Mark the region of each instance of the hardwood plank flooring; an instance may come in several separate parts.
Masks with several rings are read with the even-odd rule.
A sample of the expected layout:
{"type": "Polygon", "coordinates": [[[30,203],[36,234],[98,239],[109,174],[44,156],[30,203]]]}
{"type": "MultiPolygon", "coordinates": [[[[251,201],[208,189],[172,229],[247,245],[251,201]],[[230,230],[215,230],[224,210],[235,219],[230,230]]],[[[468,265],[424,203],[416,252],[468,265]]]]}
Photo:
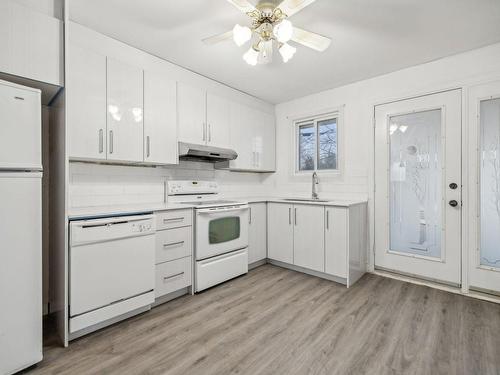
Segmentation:
{"type": "Polygon", "coordinates": [[[57,347],[53,339],[47,338],[43,362],[26,372],[31,375],[44,374],[279,374],[500,374],[500,305],[374,275],[366,275],[350,289],[330,281],[265,264],[243,276],[194,296],[184,296],[133,318],[72,342],[68,348],[57,347]]]}

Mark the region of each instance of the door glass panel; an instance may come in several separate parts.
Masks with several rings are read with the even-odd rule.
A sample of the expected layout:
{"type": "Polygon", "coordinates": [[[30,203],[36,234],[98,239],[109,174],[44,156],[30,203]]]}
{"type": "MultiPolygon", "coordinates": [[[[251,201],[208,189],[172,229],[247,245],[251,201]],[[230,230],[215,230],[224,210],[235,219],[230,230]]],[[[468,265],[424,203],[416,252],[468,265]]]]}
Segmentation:
{"type": "Polygon", "coordinates": [[[481,155],[480,162],[480,228],[480,264],[491,267],[500,268],[500,168],[500,99],[481,101],[480,108],[481,155]]]}
{"type": "Polygon", "coordinates": [[[437,109],[389,117],[390,152],[390,247],[391,251],[441,258],[442,179],[441,110],[437,109]]]}
{"type": "Polygon", "coordinates": [[[209,222],[209,244],[216,244],[231,241],[240,238],[240,217],[223,217],[225,218],[214,219],[209,222]]]}
{"type": "Polygon", "coordinates": [[[298,143],[299,141],[299,170],[315,170],[315,163],[316,135],[315,128],[314,124],[308,124],[299,126],[298,143]]]}

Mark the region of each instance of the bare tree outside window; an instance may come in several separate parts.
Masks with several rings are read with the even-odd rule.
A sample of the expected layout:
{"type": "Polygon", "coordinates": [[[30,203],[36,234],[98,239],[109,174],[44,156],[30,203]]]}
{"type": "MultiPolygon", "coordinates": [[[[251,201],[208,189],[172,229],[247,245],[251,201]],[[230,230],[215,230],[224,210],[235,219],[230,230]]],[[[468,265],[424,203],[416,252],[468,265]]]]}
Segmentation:
{"type": "Polygon", "coordinates": [[[338,130],[337,125],[338,121],[336,117],[332,117],[320,120],[312,120],[299,123],[297,129],[297,135],[298,157],[297,159],[299,171],[328,170],[336,170],[338,167],[338,130]]]}

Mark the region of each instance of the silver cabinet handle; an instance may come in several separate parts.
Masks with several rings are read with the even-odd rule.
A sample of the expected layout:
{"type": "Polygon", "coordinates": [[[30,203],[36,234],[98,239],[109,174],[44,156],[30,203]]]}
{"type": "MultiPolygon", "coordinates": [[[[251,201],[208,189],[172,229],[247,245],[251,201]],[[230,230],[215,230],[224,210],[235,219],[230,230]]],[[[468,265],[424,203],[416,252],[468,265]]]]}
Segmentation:
{"type": "Polygon", "coordinates": [[[294,208],[294,218],[295,226],[297,226],[297,208],[294,208]]]}
{"type": "Polygon", "coordinates": [[[113,143],[113,130],[110,130],[109,134],[110,136],[110,154],[112,154],[114,150],[113,143]]]}
{"type": "Polygon", "coordinates": [[[249,207],[249,224],[253,223],[252,222],[252,209],[253,208],[249,207]]]}
{"type": "Polygon", "coordinates": [[[169,247],[183,245],[185,241],[180,241],[176,242],[164,244],[163,245],[164,248],[169,247]]]}
{"type": "Polygon", "coordinates": [[[291,207],[289,207],[288,218],[289,216],[289,225],[291,225],[291,207]]]}
{"type": "Polygon", "coordinates": [[[211,124],[208,124],[208,141],[211,142],[211,124]]]}
{"type": "Polygon", "coordinates": [[[326,227],[328,231],[329,228],[329,212],[327,208],[326,213],[326,227]]]}
{"type": "Polygon", "coordinates": [[[103,129],[99,129],[99,153],[103,153],[103,129]]]}
{"type": "Polygon", "coordinates": [[[174,221],[182,221],[186,218],[182,217],[175,217],[177,218],[173,218],[163,219],[163,222],[166,223],[174,221]]]}
{"type": "Polygon", "coordinates": [[[203,141],[207,140],[206,139],[206,124],[204,121],[202,124],[202,133],[203,141]]]}
{"type": "Polygon", "coordinates": [[[146,155],[149,159],[150,155],[150,138],[149,134],[146,138],[146,155]]]}
{"type": "Polygon", "coordinates": [[[184,274],[186,272],[182,272],[169,276],[167,276],[163,278],[164,281],[180,276],[184,274]]]}

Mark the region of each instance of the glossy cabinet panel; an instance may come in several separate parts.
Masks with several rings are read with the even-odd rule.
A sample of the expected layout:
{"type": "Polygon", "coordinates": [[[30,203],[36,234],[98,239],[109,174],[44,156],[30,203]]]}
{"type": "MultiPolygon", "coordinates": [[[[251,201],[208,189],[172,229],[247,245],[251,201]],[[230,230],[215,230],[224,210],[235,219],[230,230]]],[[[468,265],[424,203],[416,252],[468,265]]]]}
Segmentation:
{"type": "Polygon", "coordinates": [[[67,124],[69,135],[69,156],[73,159],[106,159],[107,144],[106,137],[106,56],[94,52],[69,43],[67,54],[68,58],[67,64],[68,68],[66,92],[67,108],[67,124]]]}
{"type": "Polygon", "coordinates": [[[108,57],[107,60],[107,128],[108,134],[107,141],[108,143],[107,154],[107,160],[143,162],[143,71],[139,68],[108,57]]]}
{"type": "Polygon", "coordinates": [[[294,236],[293,213],[293,205],[277,203],[268,203],[268,258],[287,263],[293,264],[293,258],[294,254],[293,249],[294,243],[293,234],[294,236]]]}
{"type": "Polygon", "coordinates": [[[267,258],[267,203],[254,203],[250,204],[249,219],[249,235],[248,258],[249,265],[250,264],[267,258]]]}
{"type": "Polygon", "coordinates": [[[145,70],[144,76],[144,161],[156,164],[175,164],[178,162],[176,100],[176,82],[169,79],[163,74],[145,70]]]}
{"type": "Polygon", "coordinates": [[[207,95],[207,136],[206,138],[207,144],[217,147],[230,148],[230,139],[229,135],[230,123],[230,102],[226,99],[208,92],[207,95]]]}
{"type": "Polygon", "coordinates": [[[325,272],[338,277],[347,278],[348,264],[348,209],[337,207],[325,207],[325,272]]]}
{"type": "Polygon", "coordinates": [[[324,256],[325,252],[324,241],[324,207],[315,205],[294,205],[293,210],[294,232],[294,261],[294,265],[317,271],[324,272],[324,256]]]}
{"type": "Polygon", "coordinates": [[[179,82],[178,84],[177,99],[178,122],[179,140],[186,143],[205,144],[207,138],[206,115],[206,94],[205,90],[179,82]]]}

